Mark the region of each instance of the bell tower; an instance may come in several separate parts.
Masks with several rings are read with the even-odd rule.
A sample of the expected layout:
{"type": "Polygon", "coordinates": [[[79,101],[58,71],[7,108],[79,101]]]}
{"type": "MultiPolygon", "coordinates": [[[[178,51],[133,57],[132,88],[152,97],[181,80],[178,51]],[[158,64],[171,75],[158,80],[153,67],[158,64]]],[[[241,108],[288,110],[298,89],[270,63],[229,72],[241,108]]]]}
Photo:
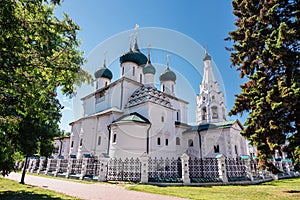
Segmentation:
{"type": "Polygon", "coordinates": [[[204,63],[204,70],[202,83],[200,85],[200,93],[197,97],[196,119],[197,123],[197,124],[201,124],[217,122],[226,121],[226,108],[224,102],[224,96],[222,92],[221,90],[220,92],[219,86],[214,76],[212,67],[211,62],[211,58],[206,49],[205,56],[203,59],[204,63]]]}

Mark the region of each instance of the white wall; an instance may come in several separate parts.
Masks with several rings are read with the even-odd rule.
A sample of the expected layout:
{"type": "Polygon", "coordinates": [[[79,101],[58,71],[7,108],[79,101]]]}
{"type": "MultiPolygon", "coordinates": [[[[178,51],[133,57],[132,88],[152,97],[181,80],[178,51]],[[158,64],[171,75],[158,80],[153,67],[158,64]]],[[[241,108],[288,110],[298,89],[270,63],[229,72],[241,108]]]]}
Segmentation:
{"type": "Polygon", "coordinates": [[[112,157],[124,158],[133,157],[139,157],[146,152],[146,146],[147,130],[149,126],[148,124],[144,124],[138,123],[131,122],[127,123],[113,124],[111,127],[111,136],[110,145],[109,156],[112,157]],[[113,142],[113,138],[115,133],[116,135],[116,142],[113,142]]]}

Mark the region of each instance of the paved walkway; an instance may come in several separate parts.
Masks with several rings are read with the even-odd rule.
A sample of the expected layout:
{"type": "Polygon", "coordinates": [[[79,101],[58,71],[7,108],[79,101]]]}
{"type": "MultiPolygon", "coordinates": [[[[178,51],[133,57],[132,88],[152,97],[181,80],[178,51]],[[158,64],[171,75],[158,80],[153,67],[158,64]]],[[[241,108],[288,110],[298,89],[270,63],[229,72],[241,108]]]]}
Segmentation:
{"type": "MultiPolygon", "coordinates": [[[[179,200],[180,198],[173,197],[146,193],[127,190],[119,186],[113,185],[96,183],[94,184],[87,184],[69,181],[67,180],[61,180],[30,175],[26,174],[25,179],[26,184],[34,185],[46,189],[52,190],[72,196],[77,197],[83,199],[89,199],[93,200],[99,199],[110,200],[108,199],[115,200],[179,200]]],[[[15,173],[11,173],[8,177],[10,179],[15,180],[19,182],[22,174],[15,173]]]]}

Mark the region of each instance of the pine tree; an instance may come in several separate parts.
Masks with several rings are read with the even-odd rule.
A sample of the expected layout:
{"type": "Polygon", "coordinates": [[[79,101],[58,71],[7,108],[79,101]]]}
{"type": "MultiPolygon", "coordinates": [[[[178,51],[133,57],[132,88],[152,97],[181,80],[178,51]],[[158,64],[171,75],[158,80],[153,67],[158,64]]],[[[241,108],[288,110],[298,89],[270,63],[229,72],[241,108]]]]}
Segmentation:
{"type": "Polygon", "coordinates": [[[300,135],[299,131],[300,127],[300,57],[300,0],[232,0],[233,14],[237,17],[235,22],[236,30],[229,33],[228,40],[233,41],[233,48],[228,48],[231,52],[231,62],[240,72],[240,77],[245,79],[245,83],[241,87],[241,93],[237,95],[234,106],[230,111],[229,115],[243,114],[245,112],[250,113],[245,123],[246,128],[241,132],[253,145],[257,146],[259,163],[261,168],[266,168],[274,173],[278,173],[278,169],[274,166],[270,160],[276,149],[281,151],[283,147],[293,159],[296,167],[299,167],[300,151],[300,135]]]}

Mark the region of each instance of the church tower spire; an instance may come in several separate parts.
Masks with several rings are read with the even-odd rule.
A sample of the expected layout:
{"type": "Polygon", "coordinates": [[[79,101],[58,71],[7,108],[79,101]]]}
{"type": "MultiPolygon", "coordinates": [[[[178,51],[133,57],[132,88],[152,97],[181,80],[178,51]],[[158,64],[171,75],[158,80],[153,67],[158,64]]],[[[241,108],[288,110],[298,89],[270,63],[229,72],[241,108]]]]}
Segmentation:
{"type": "Polygon", "coordinates": [[[200,85],[200,93],[197,97],[197,103],[196,116],[197,124],[201,124],[208,123],[225,121],[226,119],[226,108],[224,102],[224,97],[222,92],[220,91],[219,86],[214,76],[213,69],[211,63],[211,56],[209,55],[207,50],[206,49],[205,55],[203,59],[204,65],[204,70],[202,83],[200,85]]]}

